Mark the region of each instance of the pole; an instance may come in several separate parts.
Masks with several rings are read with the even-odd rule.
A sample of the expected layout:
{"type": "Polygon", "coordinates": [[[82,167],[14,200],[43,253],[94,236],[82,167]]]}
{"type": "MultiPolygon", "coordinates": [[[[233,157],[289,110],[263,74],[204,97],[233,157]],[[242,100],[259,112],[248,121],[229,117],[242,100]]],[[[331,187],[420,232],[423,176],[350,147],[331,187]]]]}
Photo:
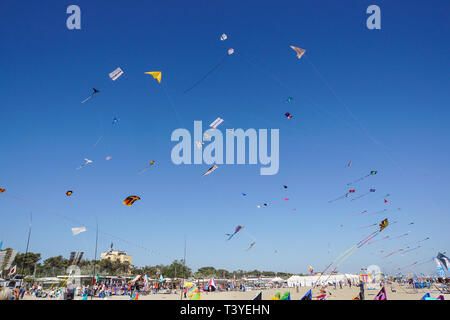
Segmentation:
{"type": "Polygon", "coordinates": [[[184,275],[185,270],[186,256],[186,235],[185,238],[184,252],[183,267],[183,281],[181,285],[180,283],[180,291],[181,291],[180,300],[182,300],[183,296],[184,287],[185,273],[184,275]],[[182,288],[183,286],[183,290],[181,290],[181,286],[182,288]]]}
{"type": "MultiPolygon", "coordinates": [[[[23,274],[24,266],[26,257],[28,252],[30,239],[31,234],[32,222],[32,212],[30,215],[30,223],[28,237],[27,242],[25,255],[23,260],[20,274],[24,275],[23,274]]],[[[23,284],[23,279],[22,282],[23,284]]]]}
{"type": "MultiPolygon", "coordinates": [[[[93,283],[94,283],[96,267],[97,252],[98,240],[98,221],[97,219],[96,230],[96,239],[95,254],[94,261],[93,278],[93,283]]],[[[92,299],[92,294],[91,296],[91,301],[92,299]]]]}

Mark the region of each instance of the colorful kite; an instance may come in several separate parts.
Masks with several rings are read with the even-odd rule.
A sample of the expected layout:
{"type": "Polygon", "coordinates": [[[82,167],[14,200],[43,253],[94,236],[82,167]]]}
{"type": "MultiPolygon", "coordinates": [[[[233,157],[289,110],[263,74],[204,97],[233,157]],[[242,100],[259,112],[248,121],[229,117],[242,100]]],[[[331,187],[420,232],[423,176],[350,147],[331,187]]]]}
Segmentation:
{"type": "Polygon", "coordinates": [[[354,189],[350,189],[348,192],[341,196],[335,199],[327,201],[329,202],[327,203],[331,203],[340,199],[346,198],[350,196],[351,193],[355,193],[355,190],[354,189]]]}
{"type": "Polygon", "coordinates": [[[348,165],[347,163],[347,167],[351,167],[352,165],[352,161],[349,161],[348,165]]]}
{"type": "Polygon", "coordinates": [[[379,230],[380,232],[386,228],[389,224],[387,217],[386,219],[385,219],[379,224],[380,230],[379,230]]]}
{"type": "Polygon", "coordinates": [[[448,270],[450,266],[450,262],[448,257],[443,254],[439,252],[438,253],[437,257],[436,257],[445,268],[448,272],[448,270]]]}
{"type": "Polygon", "coordinates": [[[289,119],[293,118],[293,116],[288,112],[286,112],[285,115],[286,118],[289,119]]]}
{"type": "Polygon", "coordinates": [[[73,192],[73,191],[70,190],[66,192],[66,196],[71,196],[73,192]]]}
{"type": "Polygon", "coordinates": [[[85,103],[85,102],[93,97],[96,93],[100,92],[100,91],[94,88],[93,89],[93,93],[91,95],[81,102],[81,103],[85,103]]]}
{"type": "Polygon", "coordinates": [[[285,103],[289,103],[292,102],[293,98],[294,97],[288,97],[285,101],[285,103]]]}
{"type": "Polygon", "coordinates": [[[6,189],[2,188],[0,188],[0,193],[2,193],[6,191],[6,189]]]}
{"type": "Polygon", "coordinates": [[[347,185],[351,185],[360,181],[364,180],[364,179],[373,175],[376,175],[377,173],[377,171],[370,171],[370,173],[369,174],[364,176],[360,178],[355,180],[355,181],[348,183],[347,184],[347,185]]]}
{"type": "Polygon", "coordinates": [[[242,229],[244,228],[244,226],[238,225],[235,229],[235,231],[231,234],[227,234],[225,235],[230,237],[226,240],[228,241],[229,240],[242,229]]]}
{"type": "Polygon", "coordinates": [[[111,159],[111,156],[108,156],[105,158],[107,161],[111,159]]]}
{"type": "Polygon", "coordinates": [[[376,191],[376,189],[369,189],[369,191],[359,196],[352,199],[350,200],[353,201],[359,199],[367,195],[376,191]]]}
{"type": "Polygon", "coordinates": [[[212,172],[218,168],[217,165],[215,165],[210,168],[203,174],[201,175],[203,176],[211,174],[212,172]]]}
{"type": "Polygon", "coordinates": [[[140,197],[138,196],[130,196],[126,198],[123,202],[123,204],[124,204],[130,207],[138,200],[140,200],[140,197]]]}
{"type": "Polygon", "coordinates": [[[109,77],[114,81],[118,79],[124,72],[122,71],[120,67],[118,67],[118,68],[114,70],[114,71],[109,74],[109,77]]]}
{"type": "Polygon", "coordinates": [[[292,46],[289,47],[291,48],[296,52],[298,60],[299,59],[300,59],[306,51],[307,50],[298,47],[292,46]]]}
{"type": "Polygon", "coordinates": [[[158,71],[159,72],[145,72],[145,74],[147,74],[152,75],[154,79],[157,79],[158,83],[161,83],[162,72],[158,71]]]}
{"type": "Polygon", "coordinates": [[[149,164],[150,165],[148,165],[139,172],[141,174],[144,172],[150,167],[154,165],[155,165],[155,161],[150,161],[149,164]]]}

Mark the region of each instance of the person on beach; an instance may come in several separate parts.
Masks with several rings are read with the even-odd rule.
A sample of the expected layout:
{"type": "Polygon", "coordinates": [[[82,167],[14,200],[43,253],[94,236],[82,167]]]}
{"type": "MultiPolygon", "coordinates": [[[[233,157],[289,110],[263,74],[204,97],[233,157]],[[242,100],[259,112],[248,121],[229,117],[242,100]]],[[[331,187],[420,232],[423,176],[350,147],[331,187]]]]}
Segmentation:
{"type": "Polygon", "coordinates": [[[361,280],[359,285],[360,291],[360,300],[364,300],[364,282],[362,281],[361,280]]]}

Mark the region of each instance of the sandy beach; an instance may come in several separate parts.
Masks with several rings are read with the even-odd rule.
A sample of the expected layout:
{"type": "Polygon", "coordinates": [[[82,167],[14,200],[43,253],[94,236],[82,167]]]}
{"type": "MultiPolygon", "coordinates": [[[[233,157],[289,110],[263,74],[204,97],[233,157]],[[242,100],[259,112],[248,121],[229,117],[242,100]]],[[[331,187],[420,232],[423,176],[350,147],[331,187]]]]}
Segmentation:
{"type": "MultiPolygon", "coordinates": [[[[395,292],[391,292],[390,287],[386,288],[387,300],[420,300],[425,294],[429,292],[432,298],[436,298],[441,294],[436,288],[426,289],[410,289],[396,285],[394,287],[395,292]]],[[[243,292],[238,291],[220,292],[210,292],[201,294],[201,300],[251,300],[260,290],[254,290],[243,292]]],[[[278,292],[282,293],[289,291],[291,296],[291,300],[300,300],[311,287],[300,287],[297,292],[296,288],[267,289],[262,291],[262,300],[268,300],[278,292]]],[[[328,296],[328,300],[350,300],[354,297],[359,295],[359,287],[352,287],[350,288],[346,286],[341,289],[329,288],[330,295],[328,296]]],[[[177,294],[159,294],[139,295],[138,300],[180,300],[180,293],[178,290],[177,294]]],[[[112,296],[105,298],[94,298],[91,300],[130,300],[130,296],[112,296]]],[[[365,296],[366,300],[373,300],[379,290],[378,288],[375,290],[365,290],[365,296]]],[[[37,298],[33,296],[25,296],[23,300],[49,300],[49,298],[37,298]]],[[[313,297],[320,295],[319,288],[312,289],[313,297]]],[[[450,300],[450,294],[444,294],[445,300],[450,300]]],[[[75,300],[81,300],[81,297],[76,297],[75,300]]],[[[190,299],[182,299],[184,300],[191,301],[190,299]]]]}

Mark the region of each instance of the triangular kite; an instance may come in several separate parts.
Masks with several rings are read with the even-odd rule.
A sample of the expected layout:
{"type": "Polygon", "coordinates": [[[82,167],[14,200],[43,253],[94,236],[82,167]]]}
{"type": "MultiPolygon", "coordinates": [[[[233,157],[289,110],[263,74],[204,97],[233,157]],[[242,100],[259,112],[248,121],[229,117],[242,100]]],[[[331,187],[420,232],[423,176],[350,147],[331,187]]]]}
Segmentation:
{"type": "Polygon", "coordinates": [[[379,292],[375,297],[374,300],[387,300],[387,298],[386,293],[384,285],[381,290],[379,292]]]}
{"type": "Polygon", "coordinates": [[[158,80],[159,83],[161,83],[162,72],[145,72],[145,74],[149,74],[153,76],[153,78],[158,80]]]}

